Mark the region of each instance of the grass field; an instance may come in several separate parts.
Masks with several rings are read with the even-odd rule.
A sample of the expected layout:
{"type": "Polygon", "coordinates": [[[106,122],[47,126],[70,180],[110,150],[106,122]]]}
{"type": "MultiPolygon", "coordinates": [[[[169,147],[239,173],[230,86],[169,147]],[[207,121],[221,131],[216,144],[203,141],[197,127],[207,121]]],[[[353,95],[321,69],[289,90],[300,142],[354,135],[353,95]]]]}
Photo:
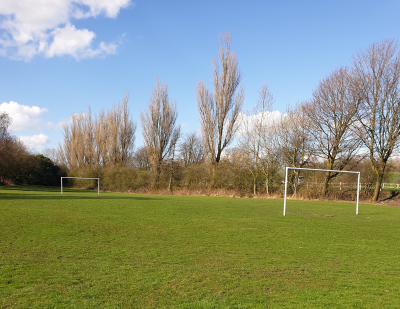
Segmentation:
{"type": "Polygon", "coordinates": [[[354,203],[315,202],[287,200],[287,217],[282,216],[283,200],[274,200],[115,194],[68,190],[62,195],[55,189],[31,187],[0,187],[0,308],[7,308],[367,308],[400,308],[400,208],[394,208],[361,204],[356,217],[354,203]]]}
{"type": "Polygon", "coordinates": [[[386,180],[385,181],[385,182],[392,183],[398,183],[400,178],[400,173],[389,173],[386,180]]]}

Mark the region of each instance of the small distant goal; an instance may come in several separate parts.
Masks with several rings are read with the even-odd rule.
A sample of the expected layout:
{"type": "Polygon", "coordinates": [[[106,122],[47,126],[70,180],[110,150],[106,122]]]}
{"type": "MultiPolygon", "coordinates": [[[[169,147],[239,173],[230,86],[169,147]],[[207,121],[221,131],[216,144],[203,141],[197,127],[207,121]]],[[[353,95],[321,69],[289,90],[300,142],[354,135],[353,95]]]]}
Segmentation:
{"type": "Polygon", "coordinates": [[[74,177],[61,177],[61,194],[63,194],[63,179],[69,178],[76,179],[85,179],[89,180],[89,179],[93,180],[97,180],[98,196],[100,192],[100,179],[98,178],[90,178],[74,177]]]}
{"type": "Polygon", "coordinates": [[[354,174],[358,174],[357,186],[357,190],[356,209],[356,215],[358,215],[359,196],[360,186],[360,172],[352,171],[332,170],[318,169],[302,168],[286,167],[285,174],[285,182],[284,197],[284,201],[283,216],[287,215],[286,214],[286,207],[287,187],[287,182],[288,170],[304,170],[311,171],[330,172],[349,173],[354,174]]]}

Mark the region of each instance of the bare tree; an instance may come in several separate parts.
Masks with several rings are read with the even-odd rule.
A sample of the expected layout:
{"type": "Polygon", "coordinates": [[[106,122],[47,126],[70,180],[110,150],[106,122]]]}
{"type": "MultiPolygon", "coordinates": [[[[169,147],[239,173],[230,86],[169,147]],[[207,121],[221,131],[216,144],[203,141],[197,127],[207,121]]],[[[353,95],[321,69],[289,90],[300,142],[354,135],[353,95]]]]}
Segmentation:
{"type": "Polygon", "coordinates": [[[9,134],[8,129],[12,122],[12,118],[5,112],[1,112],[0,115],[0,182],[4,182],[5,180],[9,180],[14,181],[18,173],[22,171],[29,156],[29,154],[22,142],[16,137],[9,134]]]}
{"type": "Polygon", "coordinates": [[[121,116],[119,126],[119,135],[118,133],[119,140],[120,156],[120,160],[121,164],[125,166],[125,165],[129,164],[134,152],[136,126],[131,119],[129,110],[128,108],[129,94],[127,91],[123,99],[123,103],[118,106],[118,114],[121,116]]]}
{"type": "Polygon", "coordinates": [[[233,139],[237,129],[236,121],[242,106],[244,98],[244,89],[239,87],[242,75],[238,67],[238,63],[236,54],[230,50],[231,44],[231,37],[229,33],[224,33],[220,38],[219,63],[215,58],[213,62],[213,85],[214,91],[212,95],[201,80],[197,86],[197,100],[202,132],[202,140],[204,148],[210,158],[213,167],[213,171],[210,185],[211,189],[214,186],[215,172],[220,161],[223,150],[230,144],[233,139]]]}
{"type": "Polygon", "coordinates": [[[270,127],[265,127],[262,142],[262,148],[263,150],[262,155],[260,158],[260,167],[265,179],[265,185],[266,193],[270,194],[273,183],[279,169],[281,160],[279,158],[279,153],[276,148],[273,142],[274,138],[274,130],[270,127]]]}
{"type": "Polygon", "coordinates": [[[148,111],[140,114],[142,128],[142,132],[146,149],[154,172],[155,172],[155,177],[154,188],[157,189],[159,185],[159,179],[161,172],[161,167],[164,160],[173,153],[180,133],[180,127],[175,125],[178,115],[175,102],[174,104],[170,99],[168,93],[168,85],[160,82],[158,77],[149,100],[148,111]]]}
{"type": "Polygon", "coordinates": [[[17,175],[25,168],[25,164],[29,157],[29,154],[24,144],[16,137],[10,135],[3,140],[3,150],[1,154],[0,165],[0,181],[2,182],[7,179],[13,181],[15,180],[17,175]]]}
{"type": "Polygon", "coordinates": [[[172,192],[172,183],[174,175],[174,168],[175,152],[177,143],[180,137],[180,126],[179,129],[174,131],[173,136],[172,134],[170,145],[171,143],[170,157],[169,182],[169,187],[168,185],[169,192],[172,192]]]}
{"type": "Polygon", "coordinates": [[[137,168],[143,170],[147,170],[147,171],[151,169],[151,165],[149,160],[148,153],[145,147],[139,147],[135,152],[133,156],[133,165],[137,168]]]}
{"type": "Polygon", "coordinates": [[[5,112],[1,112],[0,115],[0,141],[8,136],[8,129],[11,123],[11,117],[5,112]]]}
{"type": "MultiPolygon", "coordinates": [[[[314,150],[312,146],[312,140],[307,128],[309,124],[307,119],[298,106],[294,109],[289,109],[287,113],[281,119],[276,121],[274,136],[274,143],[277,147],[282,160],[286,166],[295,167],[304,167],[308,164],[311,163],[314,155],[314,150]]],[[[295,170],[290,176],[290,181],[294,186],[296,192],[297,189],[297,182],[299,174],[298,170],[295,170]]]]}
{"type": "Polygon", "coordinates": [[[0,182],[4,182],[6,175],[7,177],[7,164],[9,153],[10,135],[9,137],[8,129],[11,123],[11,117],[5,112],[1,112],[0,115],[0,170],[0,182]]]}
{"type": "Polygon", "coordinates": [[[73,114],[71,118],[71,124],[66,124],[63,126],[64,132],[64,145],[60,150],[64,153],[64,157],[66,161],[66,166],[71,169],[76,169],[85,166],[89,159],[90,158],[85,158],[86,150],[84,129],[87,116],[86,114],[73,114]]]}
{"type": "Polygon", "coordinates": [[[194,164],[199,164],[204,160],[205,156],[202,145],[201,140],[197,135],[195,131],[187,134],[183,137],[183,141],[179,145],[179,155],[182,160],[185,167],[194,164]]]}
{"type": "MultiPolygon", "coordinates": [[[[315,155],[326,161],[326,168],[329,170],[343,170],[351,161],[354,158],[361,146],[361,142],[354,131],[354,125],[356,121],[356,115],[358,107],[359,98],[352,86],[351,77],[349,73],[349,69],[342,67],[334,71],[326,78],[322,80],[314,91],[312,99],[302,106],[303,112],[307,116],[309,125],[308,131],[312,137],[315,144],[315,155]]],[[[337,172],[326,172],[324,183],[324,194],[327,195],[330,181],[340,173],[337,172]]]]}
{"type": "Polygon", "coordinates": [[[56,165],[60,167],[64,164],[63,163],[60,159],[58,152],[56,148],[47,148],[43,150],[42,154],[49,159],[56,165]]]}
{"type": "Polygon", "coordinates": [[[127,92],[123,98],[123,102],[113,106],[111,110],[107,111],[106,122],[107,132],[102,131],[103,135],[107,135],[106,144],[108,149],[106,157],[107,162],[112,165],[120,165],[125,166],[131,163],[130,161],[132,157],[135,139],[136,126],[131,119],[128,107],[129,95],[127,92]]]}
{"type": "Polygon", "coordinates": [[[271,112],[274,101],[274,97],[270,92],[267,83],[260,88],[258,107],[261,111],[263,116],[257,126],[257,131],[261,138],[260,142],[259,165],[265,179],[265,185],[266,193],[270,194],[270,187],[272,186],[273,178],[277,171],[278,163],[279,162],[277,149],[273,142],[275,134],[274,125],[276,122],[276,113],[275,115],[271,112]]]}
{"type": "Polygon", "coordinates": [[[272,93],[270,92],[267,84],[265,84],[260,87],[258,100],[255,109],[247,115],[243,115],[241,125],[242,131],[240,134],[238,145],[245,158],[247,168],[251,174],[253,179],[253,194],[256,195],[256,181],[259,177],[260,173],[264,174],[267,194],[269,194],[269,189],[271,166],[271,145],[267,142],[268,138],[267,137],[271,124],[271,119],[270,119],[272,107],[274,100],[272,93]]]}
{"type": "Polygon", "coordinates": [[[64,144],[58,146],[58,155],[62,163],[70,169],[78,169],[84,167],[96,168],[97,169],[109,165],[113,166],[117,165],[126,166],[131,163],[135,138],[136,125],[130,118],[128,107],[128,93],[126,93],[122,102],[117,105],[113,105],[112,109],[107,111],[101,110],[98,115],[93,117],[90,106],[87,113],[73,114],[71,124],[64,126],[64,144]]]}
{"type": "Polygon", "coordinates": [[[354,56],[354,65],[355,83],[361,98],[361,102],[358,114],[359,127],[361,130],[359,135],[363,143],[368,149],[371,166],[377,177],[376,181],[374,194],[372,200],[377,201],[379,197],[381,186],[386,170],[388,161],[393,152],[398,145],[400,133],[400,98],[399,94],[400,88],[400,55],[396,41],[392,40],[387,40],[372,44],[365,52],[360,52],[354,56]]]}

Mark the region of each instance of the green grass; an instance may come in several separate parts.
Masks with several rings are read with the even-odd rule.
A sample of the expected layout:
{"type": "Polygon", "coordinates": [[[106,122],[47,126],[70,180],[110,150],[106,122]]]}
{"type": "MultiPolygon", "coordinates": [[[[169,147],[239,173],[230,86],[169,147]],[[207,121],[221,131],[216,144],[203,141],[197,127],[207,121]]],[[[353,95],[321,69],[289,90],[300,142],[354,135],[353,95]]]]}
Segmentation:
{"type": "Polygon", "coordinates": [[[387,183],[397,183],[399,181],[400,177],[400,173],[389,173],[387,176],[387,180],[386,178],[384,182],[387,183]]]}
{"type": "Polygon", "coordinates": [[[400,208],[393,208],[361,204],[356,217],[354,203],[315,202],[287,200],[287,217],[282,216],[283,200],[275,200],[137,195],[118,194],[68,190],[62,195],[55,189],[32,187],[0,187],[0,308],[367,308],[398,308],[400,304],[400,208]]]}

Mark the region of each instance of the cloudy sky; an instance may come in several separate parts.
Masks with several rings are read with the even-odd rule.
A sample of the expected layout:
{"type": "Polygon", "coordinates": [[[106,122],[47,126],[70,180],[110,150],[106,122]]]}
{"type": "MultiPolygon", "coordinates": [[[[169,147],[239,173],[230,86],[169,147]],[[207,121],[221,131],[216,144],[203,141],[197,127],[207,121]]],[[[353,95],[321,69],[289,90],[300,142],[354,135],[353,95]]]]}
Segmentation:
{"type": "Polygon", "coordinates": [[[126,90],[130,95],[129,105],[132,117],[137,123],[137,147],[142,144],[139,113],[147,108],[148,98],[157,76],[169,86],[170,97],[176,101],[179,114],[178,121],[186,132],[198,130],[199,124],[196,101],[196,85],[200,79],[211,87],[212,61],[218,54],[218,34],[228,30],[232,36],[232,48],[237,54],[245,88],[245,109],[253,108],[257,99],[259,86],[267,82],[275,98],[274,110],[285,112],[286,108],[309,98],[318,82],[337,67],[349,65],[353,54],[366,48],[372,43],[389,38],[400,40],[400,0],[369,1],[365,0],[306,1],[216,0],[192,1],[132,0],[0,0],[0,111],[6,111],[13,117],[11,132],[20,138],[32,151],[39,152],[45,148],[55,148],[62,139],[62,124],[67,123],[73,113],[85,112],[90,104],[93,112],[108,108],[122,100],[126,90]]]}

